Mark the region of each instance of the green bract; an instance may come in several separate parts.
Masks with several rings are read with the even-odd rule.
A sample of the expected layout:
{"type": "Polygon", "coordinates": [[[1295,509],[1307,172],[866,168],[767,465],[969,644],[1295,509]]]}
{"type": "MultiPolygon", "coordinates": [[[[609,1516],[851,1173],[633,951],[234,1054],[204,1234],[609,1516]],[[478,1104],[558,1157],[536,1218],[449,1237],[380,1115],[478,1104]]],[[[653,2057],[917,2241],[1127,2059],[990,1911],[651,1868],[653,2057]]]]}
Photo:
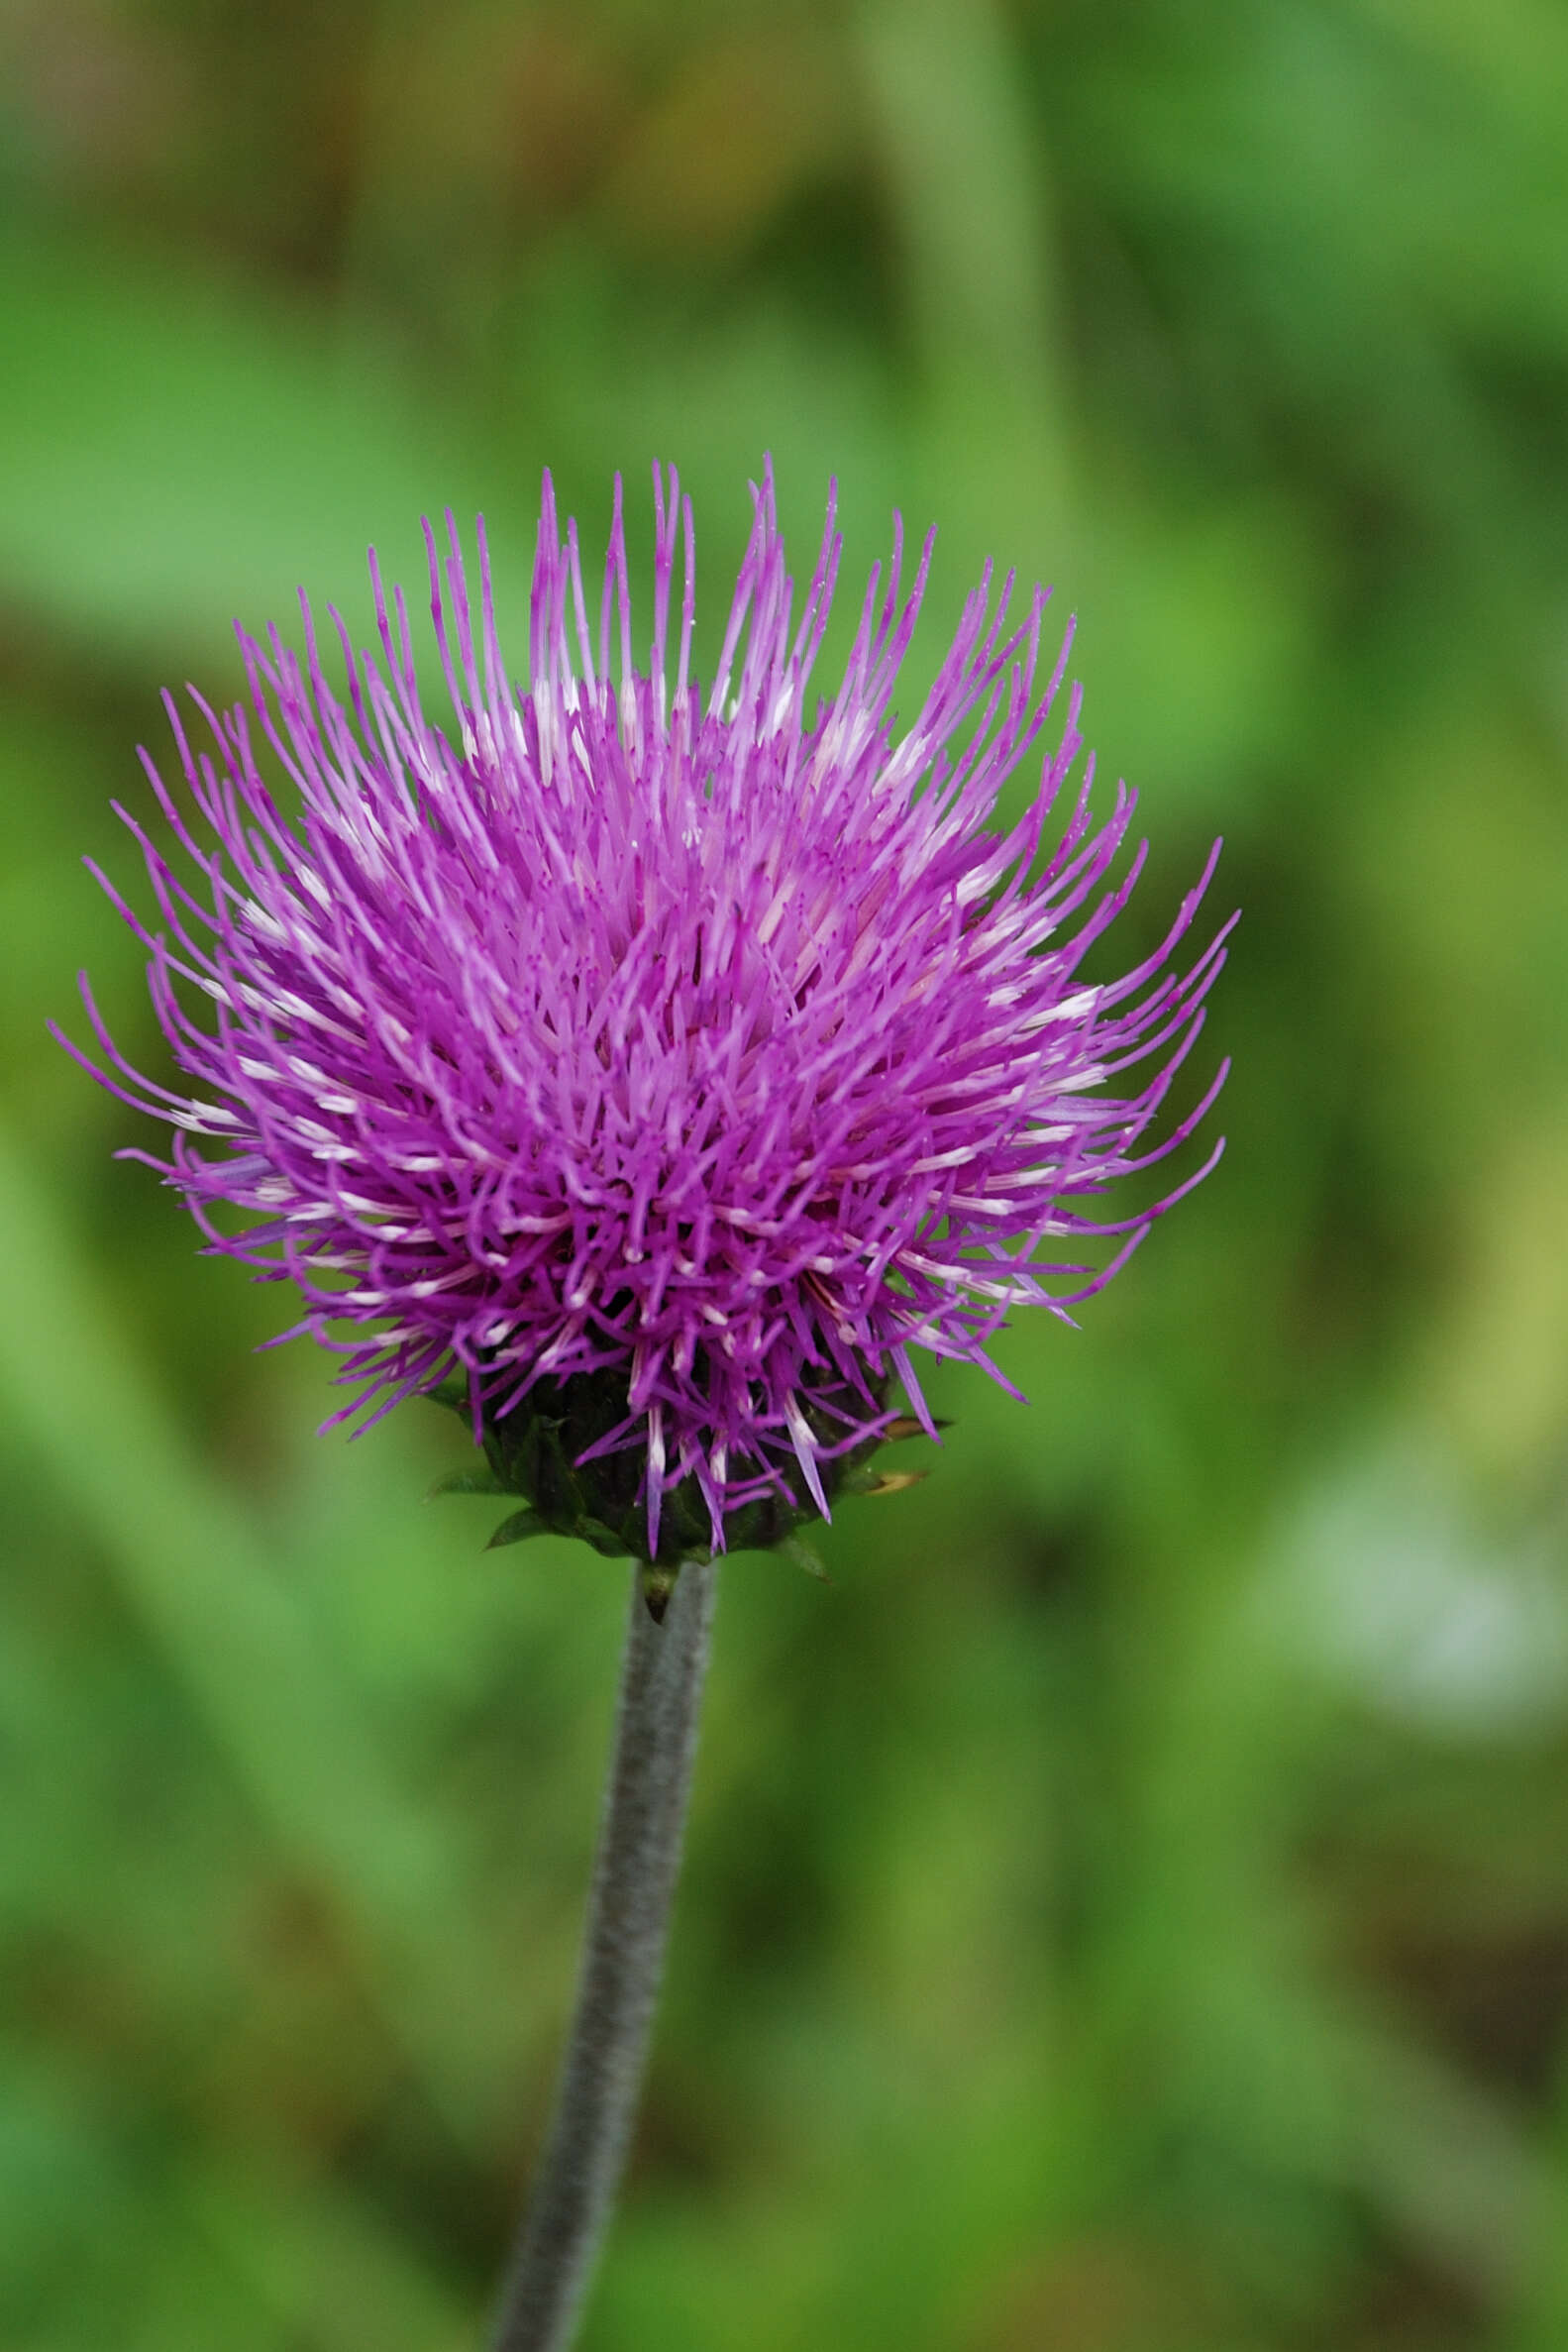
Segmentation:
{"type": "MultiPolygon", "coordinates": [[[[483,1419],[481,1442],[486,1467],[459,1469],[440,1480],[432,1493],[516,1496],[524,1503],[489,1538],[491,1549],[546,1534],[578,1538],[604,1556],[639,1559],[643,1564],[643,1588],[652,1614],[661,1618],[682,1560],[709,1557],[713,1549],[708,1505],[694,1476],[667,1488],[656,1553],[648,1549],[645,1495],[646,1455],[640,1447],[592,1452],[628,1419],[625,1375],[600,1371],[537,1382],[519,1406],[501,1417],[483,1419]]],[[[778,1549],[816,1574],[823,1572],[798,1532],[822,1515],[774,1491],[724,1514],[725,1550],[778,1549]]],[[[820,1457],[825,1498],[892,1493],[918,1482],[923,1472],[874,1471],[869,1463],[882,1444],[918,1434],[919,1423],[901,1415],[846,1451],[820,1457]]],[[[805,1409],[814,1434],[824,1450],[841,1435],[841,1425],[808,1397],[805,1409]]],[[[430,1393],[471,1425],[468,1384],[454,1378],[430,1393]]]]}

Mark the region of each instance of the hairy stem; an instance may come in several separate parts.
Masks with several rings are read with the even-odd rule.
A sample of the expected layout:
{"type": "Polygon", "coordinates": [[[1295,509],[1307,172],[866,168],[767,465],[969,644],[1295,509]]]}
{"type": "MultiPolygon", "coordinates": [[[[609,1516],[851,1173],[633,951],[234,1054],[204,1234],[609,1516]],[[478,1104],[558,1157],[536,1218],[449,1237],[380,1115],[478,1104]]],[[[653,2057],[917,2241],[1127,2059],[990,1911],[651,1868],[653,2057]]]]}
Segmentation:
{"type": "Polygon", "coordinates": [[[623,2170],[663,1964],[682,1839],[716,1584],[714,1566],[688,1560],[679,1572],[662,1623],[654,1621],[634,1570],[614,1744],[589,1904],[576,2004],[548,2139],[505,2291],[494,2352],[563,2352],[570,2343],[623,2170]]]}

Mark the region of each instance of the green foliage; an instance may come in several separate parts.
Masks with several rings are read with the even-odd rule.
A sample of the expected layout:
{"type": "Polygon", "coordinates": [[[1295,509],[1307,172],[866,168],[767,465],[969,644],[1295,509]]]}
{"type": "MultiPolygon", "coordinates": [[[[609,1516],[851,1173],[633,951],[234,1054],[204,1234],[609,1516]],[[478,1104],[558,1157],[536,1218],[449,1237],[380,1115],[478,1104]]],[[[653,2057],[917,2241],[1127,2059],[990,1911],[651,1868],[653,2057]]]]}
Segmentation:
{"type": "Polygon", "coordinates": [[[972,1376],[933,1382],[949,1435],[907,1448],[929,1483],[821,1533],[826,1587],[766,1553],[727,1568],[688,1871],[640,2150],[584,2352],[851,2344],[871,2352],[1556,2352],[1568,2335],[1568,1607],[1563,1549],[1568,1421],[1568,20],[1547,0],[872,0],[861,6],[217,9],[68,1],[0,24],[0,866],[3,1586],[0,1590],[0,2339],[24,2352],[417,2352],[473,2344],[545,2114],[598,1801],[624,1568],[555,1537],[486,1551],[489,1513],[414,1508],[425,1489],[480,1493],[455,1424],[406,1410],[354,1444],[310,1435],[331,1404],[319,1355],[250,1352],[288,1312],[212,1261],[147,1172],[111,1163],[137,1123],[84,1084],[43,1034],[85,962],[116,1032],[158,1073],[137,948],[78,872],[83,851],[136,888],[110,799],[147,805],[130,747],[162,744],[161,685],[238,695],[228,619],[287,624],[297,581],[366,632],[365,543],[420,597],[419,511],[485,504],[511,643],[521,645],[539,466],[596,540],[620,465],[645,578],[652,528],[636,487],[655,454],[678,460],[698,507],[700,656],[749,516],[740,485],[771,447],[792,537],[813,547],[827,475],[842,479],[848,582],[886,550],[888,508],[944,525],[917,671],[988,554],[1055,581],[1103,772],[1145,788],[1154,869],[1126,926],[1149,940],[1217,828],[1229,838],[1216,907],[1247,909],[1208,1036],[1234,1055],[1227,1161],[1074,1333],[1022,1321],[999,1345],[1027,1412],[972,1376]]]}
{"type": "MultiPolygon", "coordinates": [[[[501,1416],[485,1416],[481,1442],[488,1470],[463,1469],[437,1482],[434,1493],[503,1494],[523,1497],[528,1507],[508,1515],[489,1538],[490,1550],[552,1534],[580,1541],[602,1556],[643,1562],[642,1590],[650,1610],[661,1622],[683,1561],[711,1556],[711,1517],[695,1477],[683,1478],[665,1495],[656,1552],[650,1556],[643,1467],[636,1448],[599,1449],[627,1421],[628,1396],[625,1376],[602,1370],[536,1382],[523,1402],[501,1416]]],[[[918,1482],[924,1473],[872,1467],[888,1439],[906,1438],[920,1426],[902,1415],[886,1433],[837,1455],[829,1450],[842,1426],[822,1403],[826,1388],[806,1394],[803,1410],[825,1452],[818,1471],[828,1508],[839,1499],[892,1494],[918,1482]]],[[[818,1523],[814,1507],[798,1512],[779,1495],[769,1495],[726,1513],[723,1533],[726,1553],[776,1550],[822,1572],[797,1528],[818,1523]]],[[[471,1426],[471,1409],[465,1380],[450,1377],[429,1394],[471,1426]]]]}

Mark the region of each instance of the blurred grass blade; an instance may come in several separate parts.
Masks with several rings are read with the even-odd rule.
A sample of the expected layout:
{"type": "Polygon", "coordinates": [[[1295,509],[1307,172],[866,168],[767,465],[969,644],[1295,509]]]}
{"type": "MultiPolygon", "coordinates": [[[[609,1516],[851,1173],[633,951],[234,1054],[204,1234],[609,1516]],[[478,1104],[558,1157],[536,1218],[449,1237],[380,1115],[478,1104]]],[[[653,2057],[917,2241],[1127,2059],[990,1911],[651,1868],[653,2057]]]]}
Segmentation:
{"type": "Polygon", "coordinates": [[[459,1980],[476,1957],[445,1923],[463,1917],[455,1874],[434,1836],[396,1785],[347,1683],[333,1668],[230,1493],[185,1448],[149,1376],[93,1296],[69,1235],[9,1139],[0,1130],[0,1228],[8,1237],[8,1314],[0,1323],[0,1402],[68,1509],[93,1533],[127,1600],[168,1659],[226,1762],[284,1853],[349,1919],[348,1949],[381,2017],[445,2121],[467,2140],[475,2128],[484,2080],[483,2052],[464,2053],[464,2019],[495,2016],[499,2001],[459,1980]]]}

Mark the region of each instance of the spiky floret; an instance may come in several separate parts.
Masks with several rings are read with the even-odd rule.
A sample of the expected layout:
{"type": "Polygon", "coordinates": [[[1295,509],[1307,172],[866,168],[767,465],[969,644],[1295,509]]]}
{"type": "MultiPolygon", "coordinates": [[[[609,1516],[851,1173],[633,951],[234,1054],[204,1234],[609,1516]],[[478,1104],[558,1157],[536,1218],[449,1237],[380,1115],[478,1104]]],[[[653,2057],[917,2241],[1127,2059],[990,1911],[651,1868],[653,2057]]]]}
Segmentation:
{"type": "Polygon", "coordinates": [[[633,1451],[652,1559],[667,1491],[699,1496],[717,1549],[731,1517],[765,1498],[827,1510],[826,1470],[883,1427],[891,1375],[927,1419],[909,1349],[976,1361],[1013,1307],[1070,1315],[1219,1155],[1129,1221],[1098,1222],[1084,1206],[1189,1137],[1224,1077],[1154,1146],[1146,1141],[1223,958],[1223,930],[1181,972],[1171,962],[1212,871],[1213,855],[1158,951],[1112,982],[1085,985],[1082,960],[1127,901],[1144,855],[1113,880],[1135,800],[1122,786],[1103,824],[1091,821],[1092,754],[1075,794],[1080,690],[1029,808],[1009,830],[987,830],[1001,786],[1038,743],[1061,688],[1072,634],[1037,691],[1044,591],[1012,629],[988,565],[922,706],[899,735],[888,707],[927,582],[930,537],[905,591],[899,523],[886,580],[874,569],[842,684],[812,710],[805,699],[840,562],[833,500],[798,623],[767,471],[710,692],[692,683],[693,544],[690,505],[655,470],[656,588],[649,668],[636,671],[619,481],[595,631],[572,522],[563,541],[547,475],[532,592],[530,688],[515,685],[499,647],[482,522],[475,614],[452,518],[445,553],[427,525],[432,617],[457,724],[443,733],[421,706],[406,602],[372,572],[381,655],[356,654],[337,612],[348,702],[329,685],[303,596],[305,655],[241,634],[251,701],[220,717],[194,695],[214,747],[197,753],[165,696],[188,796],[217,845],[205,847],[144,751],[152,791],[197,881],[189,889],[133,815],[162,924],[154,932],[104,884],[149,951],[153,1002],[191,1092],[170,1092],[128,1065],[81,988],[107,1065],[92,1074],[175,1130],[168,1161],[138,1152],[183,1194],[212,1247],[299,1287],[307,1330],[336,1349],[370,1418],[461,1371],[477,1436],[582,1375],[623,1398],[591,1453],[633,1451]],[[257,727],[298,801],[288,813],[261,772],[257,727]],[[213,1225],[220,1204],[244,1213],[241,1231],[213,1225]]]}

